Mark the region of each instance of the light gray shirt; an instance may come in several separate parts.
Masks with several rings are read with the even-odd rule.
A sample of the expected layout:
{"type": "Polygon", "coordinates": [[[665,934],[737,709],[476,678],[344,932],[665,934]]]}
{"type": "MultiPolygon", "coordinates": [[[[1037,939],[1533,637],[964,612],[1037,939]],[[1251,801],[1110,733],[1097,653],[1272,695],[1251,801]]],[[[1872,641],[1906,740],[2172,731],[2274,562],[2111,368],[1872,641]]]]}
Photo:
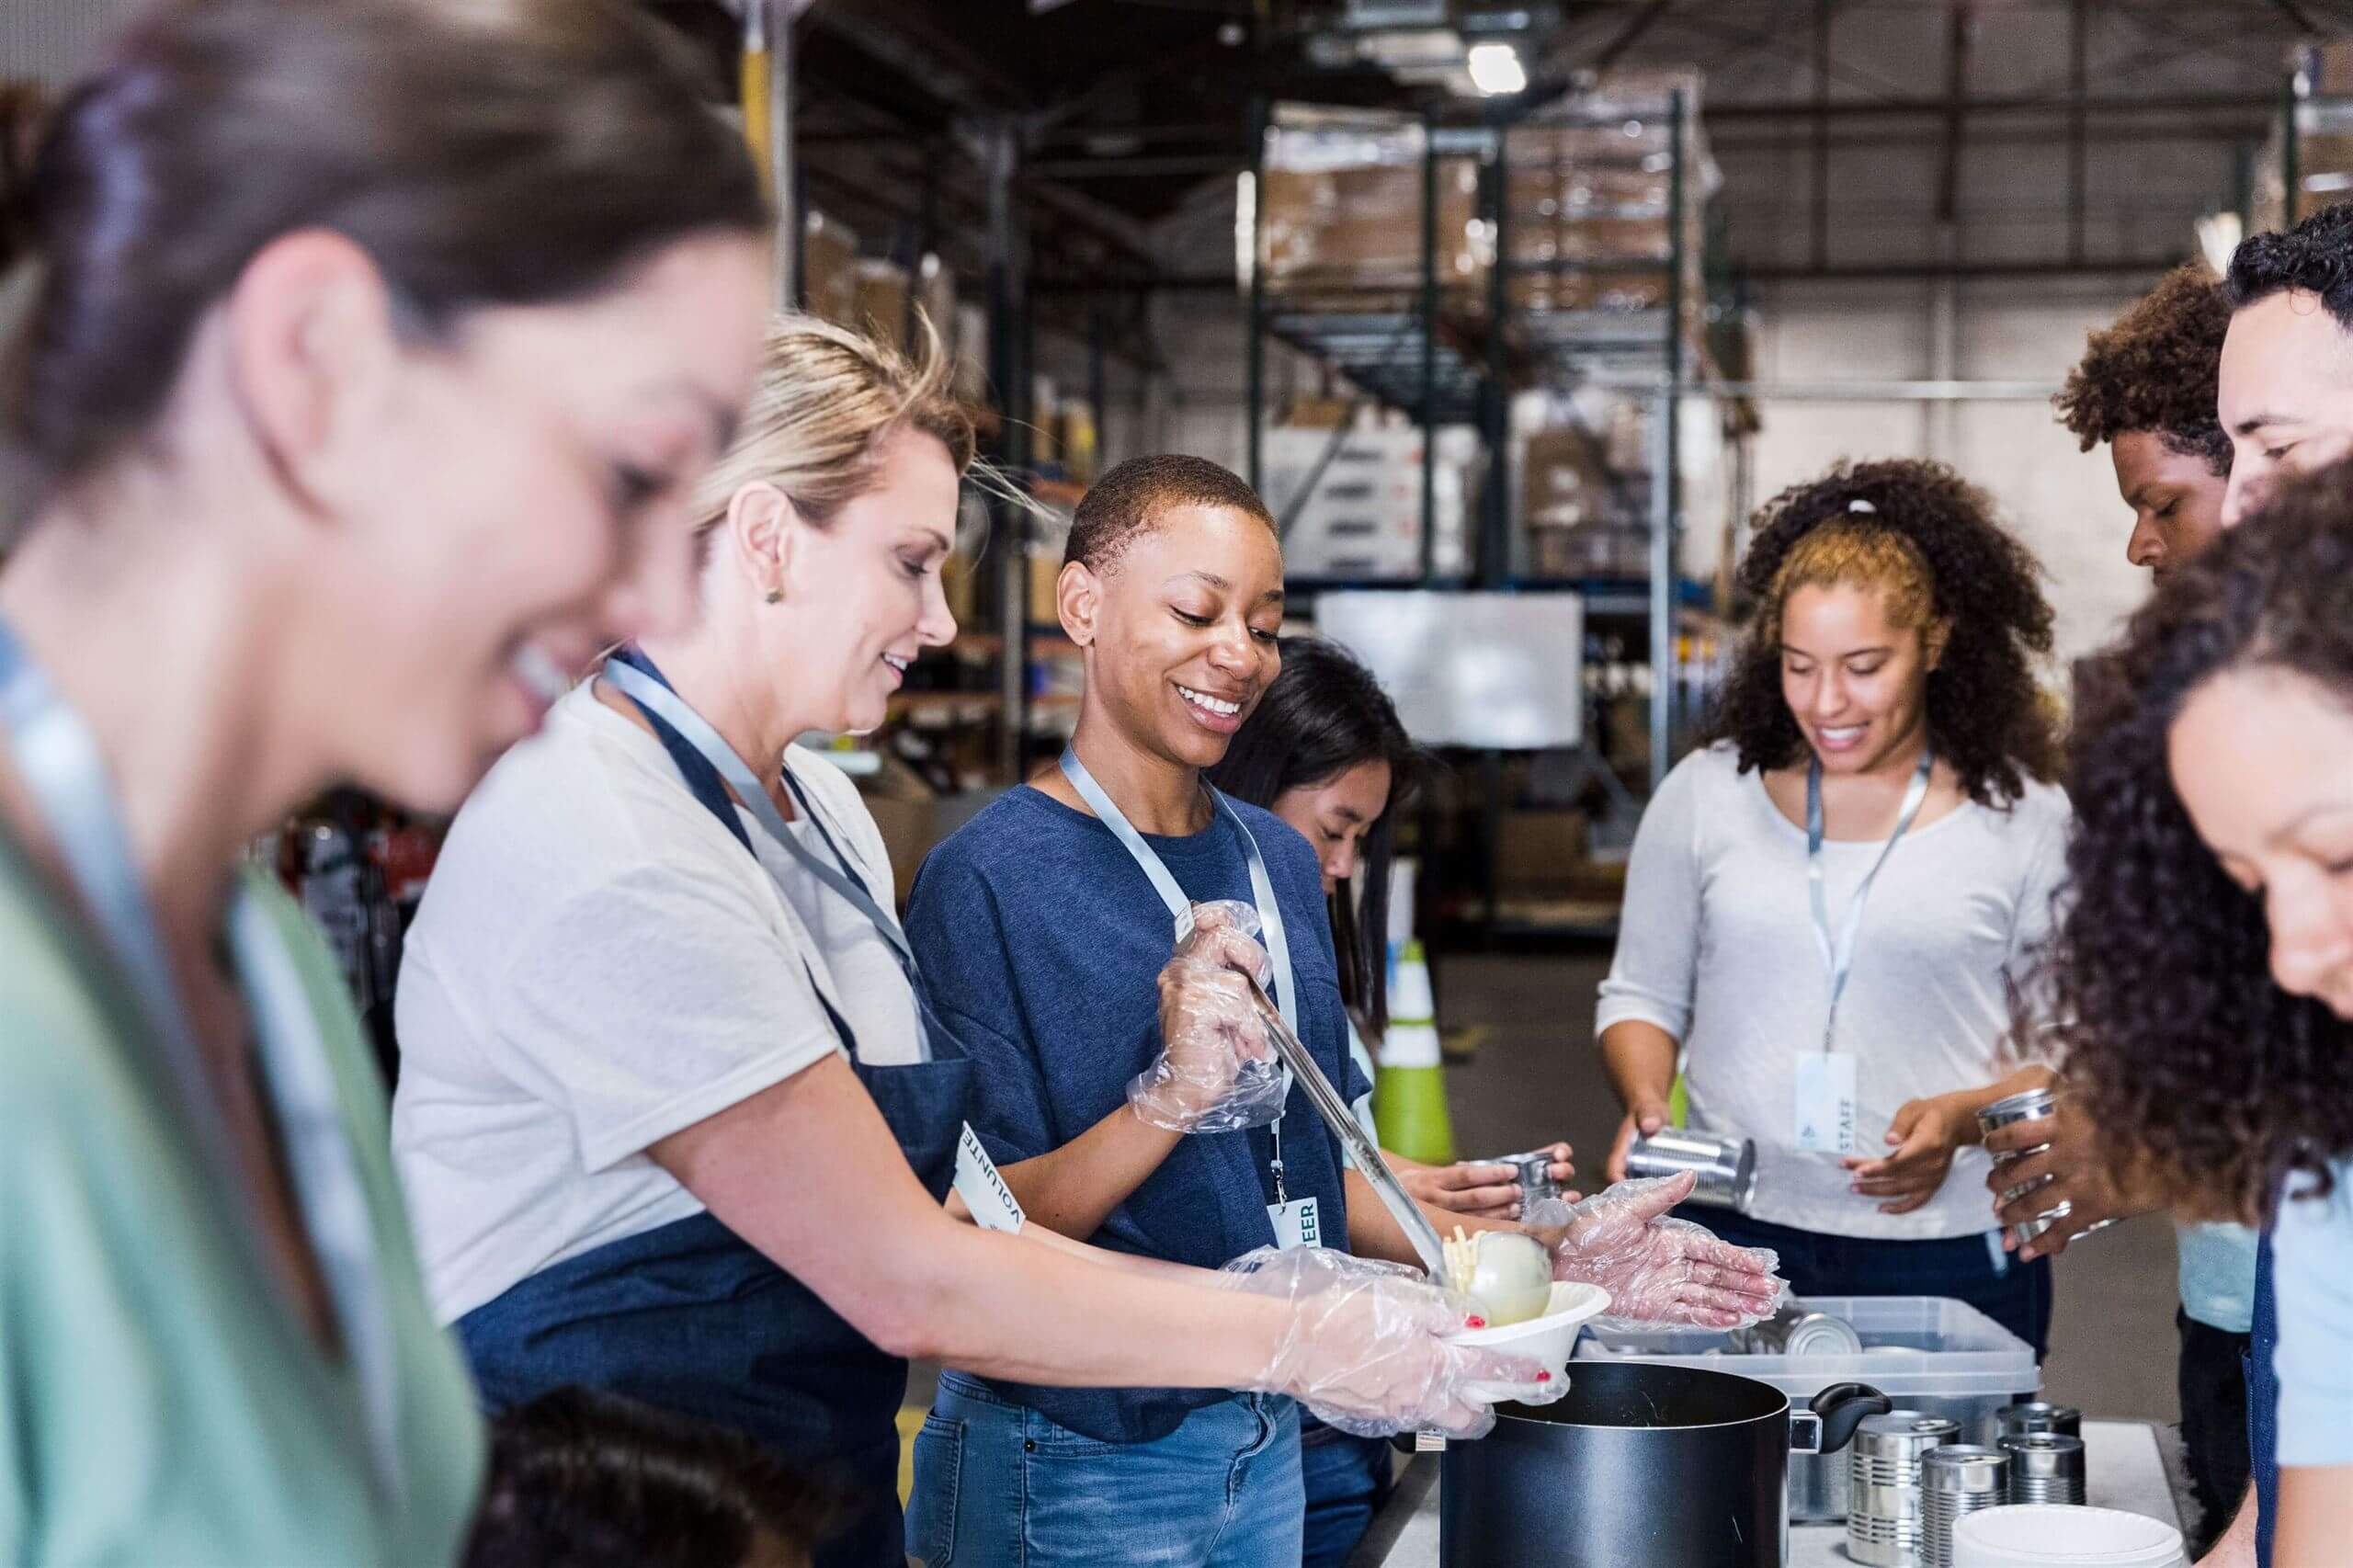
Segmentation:
{"type": "MultiPolygon", "coordinates": [[[[1733,750],[1722,744],[1689,756],[1673,770],[1644,813],[1633,848],[1618,949],[1598,1002],[1597,1030],[1628,1019],[1652,1023],[1683,1044],[1691,1127],[1753,1137],[1759,1155],[1755,1217],[1822,1233],[1911,1240],[1953,1237],[1995,1227],[1983,1150],[1963,1149],[1936,1199],[1908,1215],[1882,1215],[1876,1201],[1853,1195],[1836,1155],[1795,1150],[1796,1060],[1822,1050],[1830,984],[1810,911],[1806,834],[1773,803],[1758,773],[1740,773],[1733,750]]],[[[2009,1069],[1997,1056],[2010,1023],[2010,988],[2052,926],[2052,901],[2063,879],[2070,806],[2058,787],[2034,784],[2006,811],[1969,803],[1906,835],[1889,857],[1870,893],[1838,1018],[1835,1049],[1857,1059],[1857,1153],[1886,1153],[1883,1135],[1906,1100],[1984,1085],[2009,1069]]],[[[1825,887],[1834,933],[1885,841],[1826,843],[1825,887]]]]}

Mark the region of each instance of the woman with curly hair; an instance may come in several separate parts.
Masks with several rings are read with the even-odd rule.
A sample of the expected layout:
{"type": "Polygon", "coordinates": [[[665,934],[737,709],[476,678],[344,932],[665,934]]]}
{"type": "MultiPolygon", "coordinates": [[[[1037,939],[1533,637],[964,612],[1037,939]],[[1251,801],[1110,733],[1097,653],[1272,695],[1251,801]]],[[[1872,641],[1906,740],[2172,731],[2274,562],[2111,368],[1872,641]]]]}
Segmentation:
{"type": "Polygon", "coordinates": [[[2082,812],[2068,858],[2072,894],[2050,951],[2056,1031],[2117,1169],[2188,1216],[2249,1221],[2274,1211],[2279,1341],[2277,1564],[2339,1563],[2353,1529],[2353,465],[2285,483],[2262,513],[2172,579],[2112,650],[2079,667],[2070,777],[2082,812]]]}
{"type": "Polygon", "coordinates": [[[2013,1262],[1991,1235],[1974,1111],[2051,1075],[2038,1065],[1993,1084],[2011,1008],[2012,976],[2048,929],[2070,813],[2055,785],[2059,744],[2033,668],[2052,650],[2052,619],[2031,553],[1995,520],[1988,498],[1940,464],[1898,460],[1840,466],[1768,504],[1739,576],[1758,608],[1720,705],[1715,741],[1677,765],[1645,814],[1633,849],[1619,947],[1597,1019],[1608,1071],[1627,1109],[1608,1174],[1620,1176],[1629,1142],[1663,1127],[1679,1056],[1694,1128],[1753,1138],[1759,1153],[1756,1199],[1747,1213],[1710,1217],[1737,1244],[1776,1248],[1799,1295],[1932,1295],[1967,1300],[2042,1350],[2052,1312],[2048,1262],[2013,1262]]]}
{"type": "Polygon", "coordinates": [[[2222,529],[2222,508],[2232,466],[2232,441],[2217,418],[2218,369],[2233,312],[2222,284],[2201,263],[2177,267],[2108,328],[2089,335],[2086,354],[2053,401],[2062,420],[2086,452],[2103,441],[2109,447],[2120,493],[2136,518],[2127,544],[2128,560],[2159,578],[2212,543],[2222,529]]]}

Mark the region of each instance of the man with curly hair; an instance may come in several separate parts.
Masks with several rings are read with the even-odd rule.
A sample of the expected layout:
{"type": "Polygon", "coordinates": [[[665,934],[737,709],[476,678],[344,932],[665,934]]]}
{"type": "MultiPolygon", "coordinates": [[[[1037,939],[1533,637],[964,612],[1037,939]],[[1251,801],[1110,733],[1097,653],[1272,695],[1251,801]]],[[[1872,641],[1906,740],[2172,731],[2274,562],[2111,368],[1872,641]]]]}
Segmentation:
{"type": "Polygon", "coordinates": [[[2326,209],[2285,232],[2250,235],[2233,256],[2226,286],[2234,311],[2222,356],[2217,413],[2235,454],[2222,522],[2228,528],[2260,506],[2264,494],[2281,475],[2313,472],[2353,451],[2353,203],[2326,209]]]}
{"type": "Polygon", "coordinates": [[[2083,358],[2054,401],[2061,418],[2086,451],[2103,442],[2109,445],[2120,494],[2136,517],[2127,546],[2128,560],[2158,577],[2207,547],[2221,533],[2222,507],[2232,467],[2232,443],[2216,413],[2221,355],[2233,313],[2220,282],[2201,265],[2190,264],[2173,270],[2109,327],[2091,334],[2083,358]]]}
{"type": "MultiPolygon", "coordinates": [[[[2109,443],[2120,493],[2137,518],[2127,555],[2160,581],[2218,540],[2234,451],[2215,410],[2220,362],[2233,312],[2222,284],[2200,264],[2172,271],[2111,326],[2090,335],[2086,355],[2053,402],[2084,449],[2109,443]]],[[[2178,1230],[2179,1281],[2177,1389],[2187,1466],[2202,1517],[2192,1544],[2199,1552],[2211,1546],[2248,1490],[2251,1467],[2245,1357],[2251,1349],[2258,1241],[2250,1228],[2234,1224],[2182,1224],[2178,1230]]],[[[2029,1218],[2038,1206],[2064,1199],[2083,1225],[2157,1205],[2120,1195],[2103,1176],[2093,1151],[2094,1131],[2077,1105],[2065,1108],[2056,1131],[2033,1134],[2049,1147],[2025,1174],[2011,1166],[1992,1181],[1996,1195],[2051,1171],[2051,1186],[2012,1206],[2005,1220],[2029,1218]]],[[[2063,1250],[2075,1228],[2072,1223],[2032,1244],[2029,1255],[2063,1250]]],[[[2016,1153],[2029,1145],[2015,1132],[1989,1139],[1989,1147],[2016,1153]]],[[[2240,1533],[2251,1542],[2254,1520],[2240,1533]]]]}

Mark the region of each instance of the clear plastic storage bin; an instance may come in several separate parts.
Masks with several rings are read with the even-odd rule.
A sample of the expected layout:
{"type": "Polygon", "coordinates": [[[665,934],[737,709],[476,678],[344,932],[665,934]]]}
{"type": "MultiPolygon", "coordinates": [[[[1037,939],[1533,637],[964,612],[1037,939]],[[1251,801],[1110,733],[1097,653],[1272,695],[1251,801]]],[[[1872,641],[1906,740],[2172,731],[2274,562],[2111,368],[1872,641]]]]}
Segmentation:
{"type": "MultiPolygon", "coordinates": [[[[1887,1394],[1895,1407],[1949,1418],[1960,1424],[1960,1442],[1990,1445],[1995,1441],[1995,1415],[2000,1408],[2040,1392],[2043,1381],[2030,1346],[1975,1309],[1958,1301],[1918,1297],[1820,1297],[1797,1300],[1795,1307],[1843,1319],[1856,1330],[1864,1346],[1860,1355],[1793,1356],[1739,1353],[1728,1334],[1693,1328],[1587,1331],[1575,1349],[1574,1359],[1615,1358],[1706,1368],[1756,1379],[1778,1388],[1798,1406],[1832,1383],[1866,1382],[1887,1394]]],[[[1791,1457],[1790,1502],[1792,1522],[1842,1520],[1847,1513],[1847,1455],[1791,1457]]]]}

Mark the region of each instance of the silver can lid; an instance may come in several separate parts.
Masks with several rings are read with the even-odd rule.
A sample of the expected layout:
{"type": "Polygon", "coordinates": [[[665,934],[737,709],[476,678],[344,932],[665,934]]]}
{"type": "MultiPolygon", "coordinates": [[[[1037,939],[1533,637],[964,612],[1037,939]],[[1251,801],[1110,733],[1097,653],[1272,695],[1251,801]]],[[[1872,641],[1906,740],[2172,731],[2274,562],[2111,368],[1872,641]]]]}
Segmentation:
{"type": "Polygon", "coordinates": [[[1947,1444],[1928,1450],[1921,1456],[1921,1481],[1925,1491],[1966,1494],[1988,1494],[1999,1492],[2006,1483],[2009,1462],[2007,1454],[1996,1449],[1976,1445],[1947,1444]]]}

